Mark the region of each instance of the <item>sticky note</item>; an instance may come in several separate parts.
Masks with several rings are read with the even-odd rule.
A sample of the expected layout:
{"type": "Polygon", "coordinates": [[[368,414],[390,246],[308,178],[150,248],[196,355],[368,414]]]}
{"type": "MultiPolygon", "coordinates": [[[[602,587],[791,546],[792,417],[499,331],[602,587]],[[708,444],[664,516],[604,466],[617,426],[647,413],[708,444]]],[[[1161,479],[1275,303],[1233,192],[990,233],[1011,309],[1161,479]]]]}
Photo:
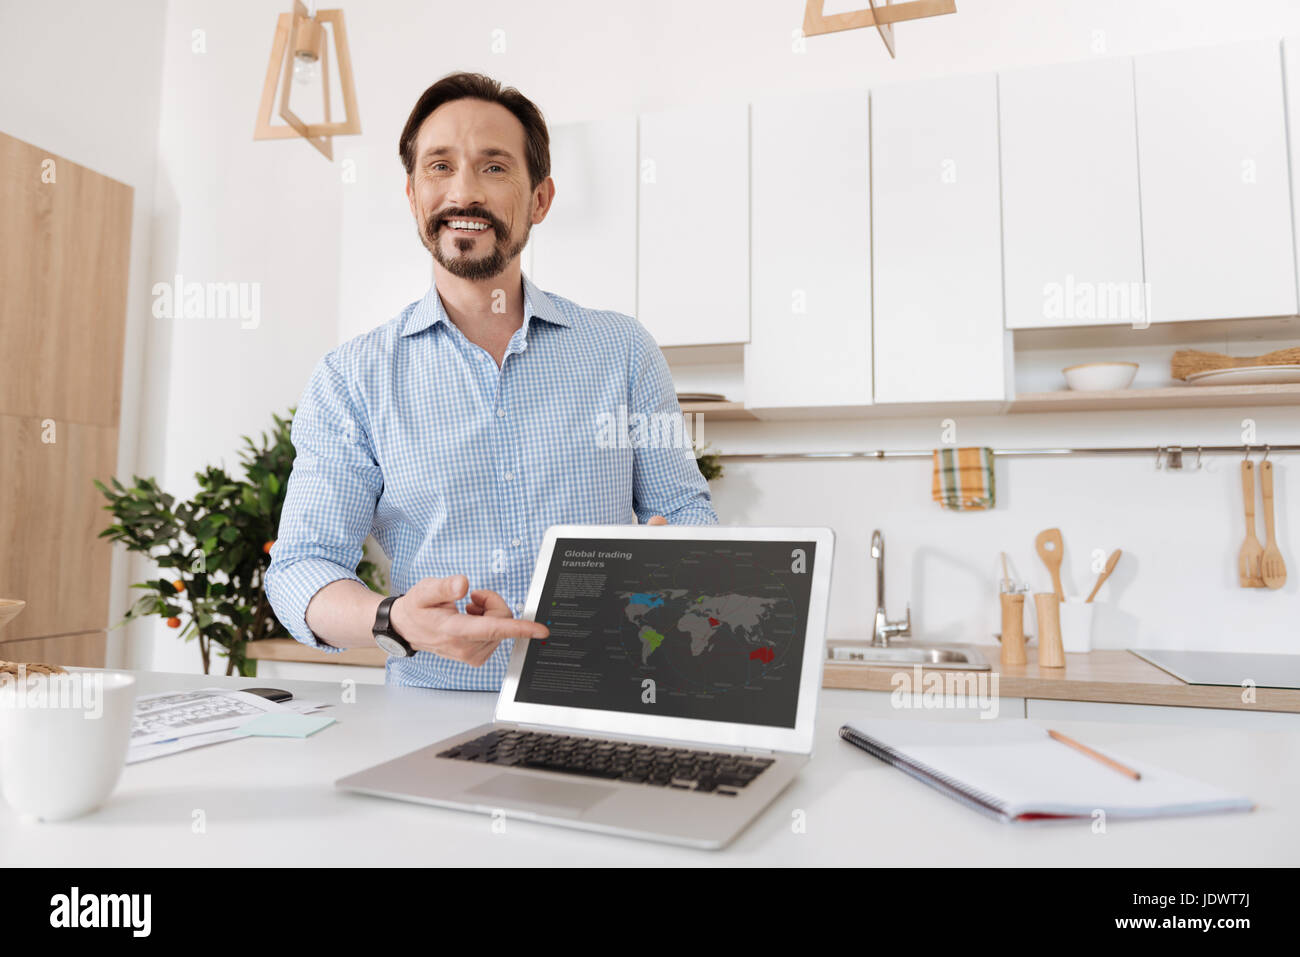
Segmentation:
{"type": "Polygon", "coordinates": [[[334,723],[334,718],[316,715],[303,715],[288,713],[268,713],[256,717],[239,727],[238,734],[242,736],[259,736],[304,738],[334,723]]]}

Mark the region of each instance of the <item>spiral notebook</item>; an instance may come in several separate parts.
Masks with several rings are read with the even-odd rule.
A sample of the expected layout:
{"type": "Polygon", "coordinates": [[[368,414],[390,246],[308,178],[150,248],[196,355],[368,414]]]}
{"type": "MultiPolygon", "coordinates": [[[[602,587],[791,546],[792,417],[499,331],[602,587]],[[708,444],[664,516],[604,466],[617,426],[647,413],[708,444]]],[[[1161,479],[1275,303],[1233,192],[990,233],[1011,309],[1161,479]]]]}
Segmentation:
{"type": "Polygon", "coordinates": [[[1094,746],[1098,751],[1142,774],[1136,781],[1049,737],[1046,728],[1030,721],[948,722],[886,719],[853,721],[840,728],[840,737],[969,807],[1008,823],[1055,818],[1091,819],[1099,809],[1112,818],[1138,818],[1252,810],[1250,799],[1125,756],[1107,745],[1094,746]]]}

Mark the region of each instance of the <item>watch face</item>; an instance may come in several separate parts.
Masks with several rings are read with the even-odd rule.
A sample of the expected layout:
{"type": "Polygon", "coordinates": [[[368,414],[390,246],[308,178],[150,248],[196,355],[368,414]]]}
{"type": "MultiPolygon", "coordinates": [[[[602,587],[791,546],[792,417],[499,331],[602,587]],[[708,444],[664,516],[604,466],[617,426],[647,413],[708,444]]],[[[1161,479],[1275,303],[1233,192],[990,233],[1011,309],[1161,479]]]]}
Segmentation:
{"type": "Polygon", "coordinates": [[[408,657],[413,653],[408,648],[399,641],[391,636],[380,633],[374,636],[378,646],[391,656],[408,657]]]}

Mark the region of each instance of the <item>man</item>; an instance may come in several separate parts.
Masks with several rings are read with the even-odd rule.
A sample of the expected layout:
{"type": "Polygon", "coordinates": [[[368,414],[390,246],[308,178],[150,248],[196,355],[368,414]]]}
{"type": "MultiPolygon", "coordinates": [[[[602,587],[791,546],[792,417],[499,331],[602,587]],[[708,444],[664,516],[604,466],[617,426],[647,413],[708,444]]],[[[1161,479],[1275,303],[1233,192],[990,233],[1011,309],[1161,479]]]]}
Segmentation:
{"type": "Polygon", "coordinates": [[[382,631],[389,683],[441,688],[499,689],[515,638],[546,638],[545,626],[513,617],[522,612],[537,550],[546,527],[559,523],[715,524],[718,520],[689,443],[610,440],[610,424],[680,414],[665,360],[648,332],[631,316],[588,309],[540,290],[521,273],[519,258],[532,225],[543,221],[554,198],[546,123],[535,106],[518,91],[479,74],[455,73],[433,84],[418,100],[399,139],[408,200],[422,242],[433,256],[434,286],[391,321],[330,351],[317,366],[293,417],[292,438],[297,453],[265,587],[278,619],[298,641],[329,651],[372,645],[382,631]],[[367,535],[373,533],[391,559],[394,599],[375,595],[355,575],[367,535]]]}

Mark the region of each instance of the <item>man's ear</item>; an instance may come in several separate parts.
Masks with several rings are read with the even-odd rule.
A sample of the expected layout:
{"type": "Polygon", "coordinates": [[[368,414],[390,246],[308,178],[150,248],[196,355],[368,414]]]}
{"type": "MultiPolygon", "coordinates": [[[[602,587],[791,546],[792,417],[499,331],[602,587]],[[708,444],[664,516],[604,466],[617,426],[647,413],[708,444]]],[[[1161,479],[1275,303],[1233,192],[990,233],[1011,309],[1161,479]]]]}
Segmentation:
{"type": "Polygon", "coordinates": [[[531,221],[532,225],[540,224],[545,218],[553,202],[555,191],[553,178],[548,176],[535,192],[531,221]]]}
{"type": "Polygon", "coordinates": [[[417,216],[416,203],[413,190],[412,177],[407,174],[405,182],[405,193],[408,199],[408,204],[411,210],[412,214],[417,216]]]}

